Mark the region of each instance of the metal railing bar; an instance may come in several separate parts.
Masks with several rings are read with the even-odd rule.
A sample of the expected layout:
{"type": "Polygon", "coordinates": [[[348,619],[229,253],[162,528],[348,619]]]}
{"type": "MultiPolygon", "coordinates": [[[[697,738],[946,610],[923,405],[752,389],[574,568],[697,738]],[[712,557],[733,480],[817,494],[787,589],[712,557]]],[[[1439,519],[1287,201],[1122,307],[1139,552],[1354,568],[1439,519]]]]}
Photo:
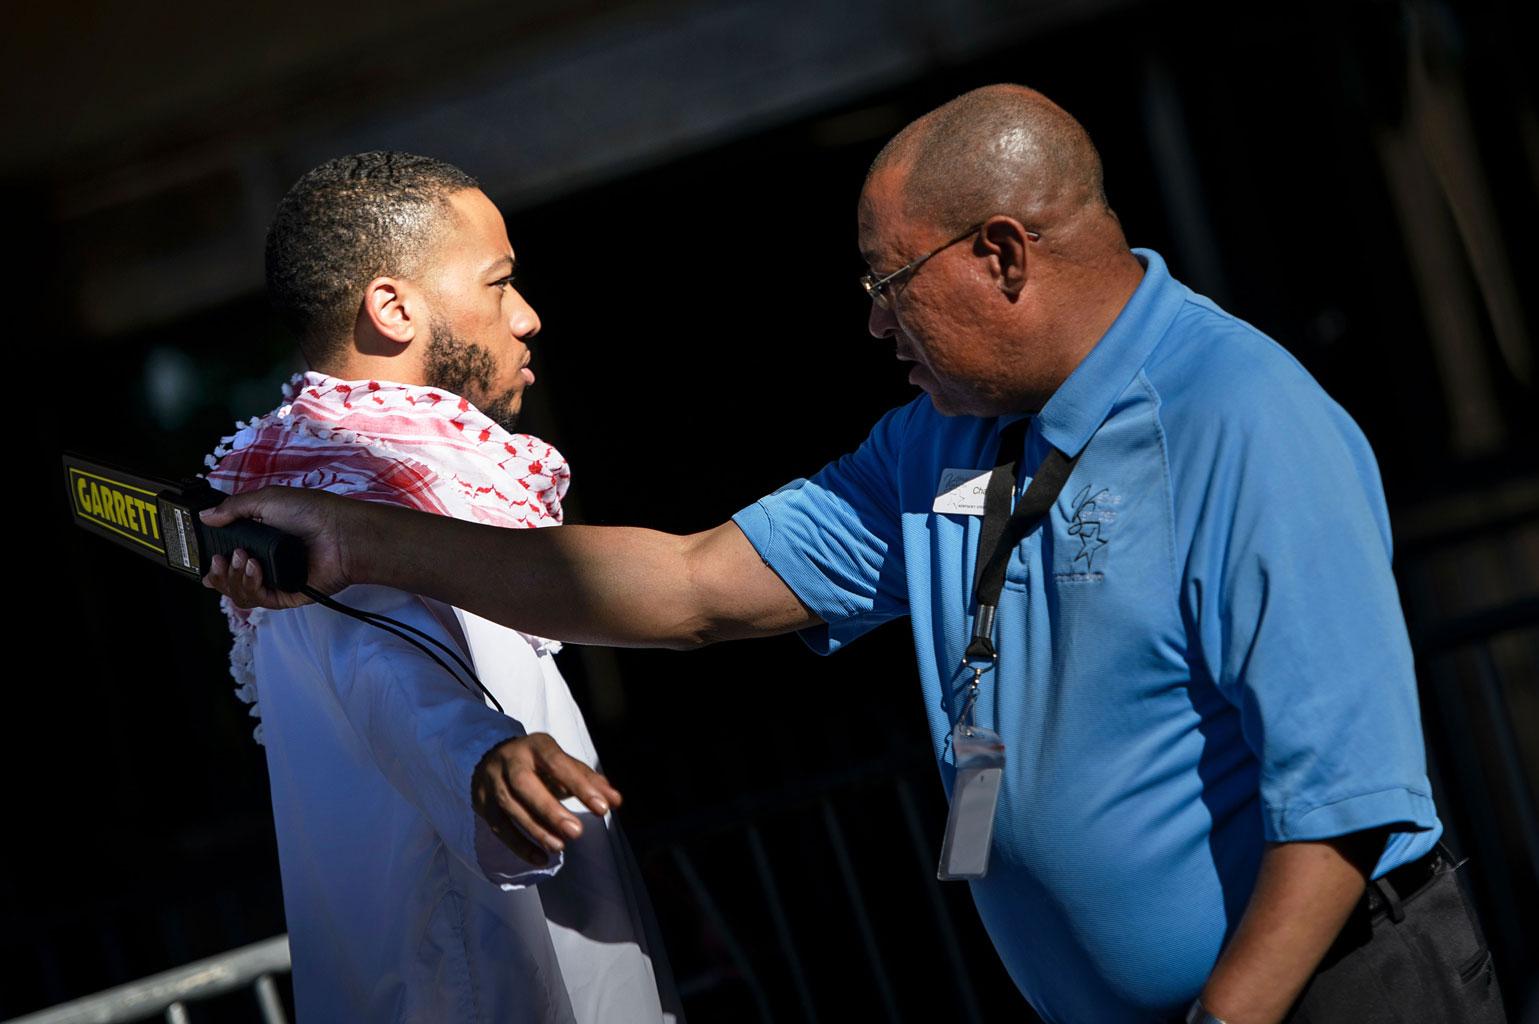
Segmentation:
{"type": "Polygon", "coordinates": [[[769,1024],[773,1021],[766,994],[759,981],[743,948],[728,925],[725,917],[711,896],[686,853],[679,846],[673,846],[671,852],[674,863],[712,927],[716,930],[749,989],[757,1008],[760,1020],[769,1024]]]}
{"type": "Polygon", "coordinates": [[[911,844],[921,869],[923,885],[953,976],[956,980],[965,1020],[972,1024],[981,1024],[982,1018],[963,955],[944,903],[934,871],[935,856],[925,838],[911,791],[907,781],[900,778],[894,785],[911,844]]]}
{"type": "Polygon", "coordinates": [[[825,798],[820,803],[825,830],[830,839],[839,873],[846,887],[848,896],[865,949],[870,968],[889,1020],[896,1022],[900,1019],[895,996],[889,983],[871,922],[869,918],[844,837],[831,803],[825,798]]]}
{"type": "Polygon", "coordinates": [[[182,1018],[173,1018],[173,1008],[188,1000],[209,998],[250,984],[257,976],[288,971],[291,966],[287,935],[282,935],[216,956],[201,960],[36,1013],[12,1019],[5,1024],[106,1024],[143,1019],[165,1011],[169,1020],[185,1020],[185,1006],[181,1010],[182,1018]]]}
{"type": "Polygon", "coordinates": [[[165,1016],[167,1024],[190,1024],[190,1017],[186,1005],[181,1001],[171,1003],[166,1009],[165,1016]]]}
{"type": "Polygon", "coordinates": [[[254,989],[264,1024],[287,1024],[287,1018],[273,974],[263,974],[256,979],[254,989]]]}
{"type": "Polygon", "coordinates": [[[802,1019],[809,1024],[816,1024],[817,1016],[814,1003],[781,898],[771,865],[756,826],[747,826],[747,841],[771,915],[772,924],[785,955],[802,1010],[802,1019]]]}

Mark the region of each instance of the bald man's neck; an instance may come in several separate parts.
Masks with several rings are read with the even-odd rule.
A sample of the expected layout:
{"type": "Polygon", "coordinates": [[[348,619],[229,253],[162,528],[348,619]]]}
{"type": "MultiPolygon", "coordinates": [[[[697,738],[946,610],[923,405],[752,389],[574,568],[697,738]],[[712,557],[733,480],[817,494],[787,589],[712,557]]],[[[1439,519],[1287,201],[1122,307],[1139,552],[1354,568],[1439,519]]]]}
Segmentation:
{"type": "Polygon", "coordinates": [[[1116,321],[1143,279],[1144,267],[1129,249],[1089,263],[1048,259],[1039,262],[1038,301],[1028,315],[1045,326],[1033,346],[1045,357],[1042,375],[1025,383],[1029,401],[1025,411],[1038,411],[1092,351],[1116,321]]]}

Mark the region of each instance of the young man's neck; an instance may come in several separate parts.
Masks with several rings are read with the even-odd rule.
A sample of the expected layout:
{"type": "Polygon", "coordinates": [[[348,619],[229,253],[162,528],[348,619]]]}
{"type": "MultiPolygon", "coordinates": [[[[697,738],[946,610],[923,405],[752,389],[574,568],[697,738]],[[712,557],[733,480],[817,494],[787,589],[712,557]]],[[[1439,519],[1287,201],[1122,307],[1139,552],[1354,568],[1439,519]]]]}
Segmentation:
{"type": "Polygon", "coordinates": [[[399,360],[341,359],[337,360],[326,360],[310,364],[310,370],[340,380],[377,380],[412,386],[428,386],[419,368],[406,365],[399,360]]]}

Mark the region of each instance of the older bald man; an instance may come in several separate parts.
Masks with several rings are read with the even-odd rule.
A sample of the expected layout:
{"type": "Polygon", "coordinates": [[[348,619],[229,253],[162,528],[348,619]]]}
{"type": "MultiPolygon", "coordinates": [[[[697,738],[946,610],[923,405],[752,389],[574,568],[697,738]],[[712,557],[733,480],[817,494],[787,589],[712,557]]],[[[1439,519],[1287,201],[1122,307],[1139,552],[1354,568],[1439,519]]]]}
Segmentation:
{"type": "MultiPolygon", "coordinates": [[[[1443,961],[1473,963],[1479,946],[1451,870],[1437,859],[1438,822],[1425,772],[1412,660],[1391,570],[1389,528],[1374,457],[1355,423],[1279,345],[1173,279],[1158,253],[1129,247],[1103,193],[1100,159],[1081,125],[1032,89],[997,85],[965,94],[908,126],[877,156],[859,200],[859,234],[873,335],[891,340],[923,395],[884,416],[858,450],[748,506],[725,525],[689,537],[621,527],[509,531],[278,489],[234,497],[207,519],[216,525],[253,514],[310,542],[313,584],[329,591],[367,580],[419,592],[537,634],[580,642],[681,647],[793,631],[826,654],[892,617],[910,617],[938,767],[952,805],[941,874],[969,878],[982,919],[1020,990],[1047,1021],[1230,1020],[1498,1020],[1494,981],[1478,979],[1478,1010],[1443,961]],[[1452,915],[1430,924],[1411,908],[1435,906],[1452,915]],[[1384,971],[1410,979],[1386,993],[1384,971]]],[[[281,607],[300,599],[262,588],[259,570],[238,555],[207,580],[242,602],[281,607]]]]}

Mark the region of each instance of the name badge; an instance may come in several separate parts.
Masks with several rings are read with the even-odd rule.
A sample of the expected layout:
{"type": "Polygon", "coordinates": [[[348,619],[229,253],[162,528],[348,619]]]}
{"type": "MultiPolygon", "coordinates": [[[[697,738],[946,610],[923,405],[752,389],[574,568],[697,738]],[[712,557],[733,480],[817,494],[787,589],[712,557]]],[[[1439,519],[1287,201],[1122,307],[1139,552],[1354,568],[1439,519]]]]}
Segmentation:
{"type": "Polygon", "coordinates": [[[979,470],[975,468],[945,468],[941,475],[932,509],[936,513],[980,516],[984,514],[985,495],[993,470],[979,470]]]}
{"type": "Polygon", "coordinates": [[[956,769],[951,804],[941,849],[937,877],[940,881],[981,879],[987,875],[996,812],[1005,758],[1005,746],[1001,737],[991,729],[959,723],[953,730],[952,738],[956,769]]]}

